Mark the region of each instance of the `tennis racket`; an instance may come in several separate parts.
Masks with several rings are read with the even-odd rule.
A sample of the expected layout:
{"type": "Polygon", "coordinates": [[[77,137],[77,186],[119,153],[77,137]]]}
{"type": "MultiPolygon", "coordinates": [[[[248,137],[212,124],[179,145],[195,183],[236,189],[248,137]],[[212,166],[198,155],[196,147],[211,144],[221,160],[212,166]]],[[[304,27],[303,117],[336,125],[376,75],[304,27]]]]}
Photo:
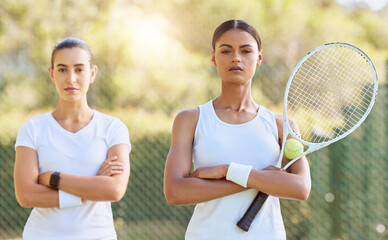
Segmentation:
{"type": "MultiPolygon", "coordinates": [[[[370,58],[362,51],[356,47],[345,43],[328,43],[317,48],[308,53],[295,67],[288,81],[285,92],[283,111],[283,131],[282,150],[277,163],[280,168],[283,158],[285,141],[289,135],[301,142],[306,150],[282,168],[285,169],[304,156],[324,147],[345,137],[359,127],[369,114],[374,104],[377,95],[378,85],[376,70],[370,58]],[[300,127],[300,136],[296,135],[290,128],[290,118],[300,127]]],[[[265,193],[259,192],[245,214],[236,225],[244,231],[248,231],[252,222],[269,196],[265,193]]]]}

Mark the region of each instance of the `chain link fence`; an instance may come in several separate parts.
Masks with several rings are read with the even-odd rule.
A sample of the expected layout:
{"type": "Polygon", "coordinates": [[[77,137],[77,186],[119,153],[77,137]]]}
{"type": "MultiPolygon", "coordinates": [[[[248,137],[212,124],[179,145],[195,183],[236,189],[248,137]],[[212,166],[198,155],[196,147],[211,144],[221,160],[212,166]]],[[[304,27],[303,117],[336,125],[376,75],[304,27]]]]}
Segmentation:
{"type": "MultiPolygon", "coordinates": [[[[375,107],[363,125],[348,137],[308,156],[311,168],[312,190],[308,201],[281,200],[283,216],[288,238],[298,240],[316,239],[321,240],[388,239],[388,211],[386,207],[388,201],[388,150],[386,146],[388,131],[387,127],[388,117],[388,86],[381,84],[375,107]]],[[[131,162],[131,177],[126,194],[122,200],[112,204],[116,229],[120,239],[164,239],[168,240],[183,239],[186,227],[194,206],[168,206],[163,196],[163,176],[165,160],[170,146],[171,126],[172,118],[161,119],[165,111],[146,122],[139,116],[126,113],[126,108],[112,113],[127,124],[130,132],[132,145],[131,162]],[[157,131],[138,130],[146,125],[161,125],[157,131]]],[[[7,130],[20,116],[16,116],[11,120],[0,117],[0,239],[16,239],[21,238],[22,231],[31,210],[21,208],[16,201],[13,184],[14,145],[17,130],[7,130]]],[[[281,103],[285,81],[279,79],[285,79],[291,70],[284,66],[273,66],[266,64],[258,70],[252,88],[259,103],[279,111],[278,107],[281,103]]],[[[91,88],[89,98],[91,105],[105,106],[97,101],[108,101],[107,105],[114,105],[114,101],[108,97],[114,95],[114,91],[103,86],[109,85],[109,73],[99,78],[105,80],[104,84],[91,88]]],[[[211,79],[203,94],[207,101],[215,96],[220,83],[211,79]]],[[[154,107],[145,111],[153,111],[159,108],[157,99],[150,99],[147,104],[154,107]]],[[[55,103],[55,90],[51,88],[52,94],[45,94],[50,97],[44,102],[55,103]]],[[[47,91],[47,87],[41,80],[39,91],[47,91]]],[[[148,96],[140,96],[139,101],[147,100],[148,96]]],[[[213,77],[217,78],[217,74],[213,68],[213,77]]],[[[167,95],[165,91],[160,90],[162,94],[167,95]]],[[[172,106],[172,110],[178,107],[172,106]]]]}
{"type": "MultiPolygon", "coordinates": [[[[388,211],[386,207],[388,200],[388,148],[386,148],[388,111],[387,85],[381,85],[376,105],[364,124],[351,135],[341,141],[308,156],[311,165],[312,185],[312,193],[307,201],[302,201],[281,200],[283,216],[287,231],[288,239],[344,239],[387,239],[388,211]]],[[[112,204],[115,218],[115,224],[119,239],[182,239],[194,206],[168,206],[163,195],[163,170],[170,143],[170,132],[161,132],[154,135],[147,135],[132,139],[133,149],[131,156],[131,176],[126,195],[121,201],[112,204]]],[[[8,144],[0,146],[0,239],[11,239],[20,237],[25,223],[31,209],[23,209],[17,204],[14,193],[13,184],[14,140],[8,144]]]]}

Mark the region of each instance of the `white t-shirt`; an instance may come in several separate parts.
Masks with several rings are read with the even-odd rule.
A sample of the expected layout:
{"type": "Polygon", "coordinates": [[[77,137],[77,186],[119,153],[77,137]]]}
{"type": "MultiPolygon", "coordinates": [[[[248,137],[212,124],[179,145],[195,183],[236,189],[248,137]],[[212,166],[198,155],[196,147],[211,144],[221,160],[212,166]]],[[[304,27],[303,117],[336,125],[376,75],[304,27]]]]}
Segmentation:
{"type": "MultiPolygon", "coordinates": [[[[114,117],[99,112],[94,109],[94,116],[87,126],[75,133],[70,132],[61,127],[50,112],[32,118],[25,123],[20,129],[17,138],[15,146],[25,146],[33,149],[38,152],[39,168],[40,173],[54,170],[64,173],[82,176],[96,176],[103,162],[106,160],[108,151],[112,146],[119,144],[127,144],[130,148],[129,135],[128,130],[124,123],[114,117]]],[[[86,201],[82,205],[68,208],[34,208],[31,213],[27,221],[23,234],[23,238],[27,240],[50,240],[54,239],[69,240],[90,240],[94,239],[105,240],[117,239],[116,233],[114,227],[111,206],[110,202],[102,202],[86,201]]]]}
{"type": "MultiPolygon", "coordinates": [[[[278,141],[278,132],[274,114],[261,105],[255,118],[248,122],[241,124],[227,124],[217,117],[212,101],[200,106],[199,119],[196,128],[193,147],[193,156],[194,168],[213,166],[235,162],[253,166],[253,169],[262,169],[271,165],[275,165],[280,153],[280,147],[278,141]]],[[[185,237],[186,240],[272,240],[287,239],[282,218],[279,199],[270,195],[259,213],[254,220],[248,233],[240,229],[236,225],[250,205],[258,191],[253,189],[197,204],[187,229],[185,237]]]]}

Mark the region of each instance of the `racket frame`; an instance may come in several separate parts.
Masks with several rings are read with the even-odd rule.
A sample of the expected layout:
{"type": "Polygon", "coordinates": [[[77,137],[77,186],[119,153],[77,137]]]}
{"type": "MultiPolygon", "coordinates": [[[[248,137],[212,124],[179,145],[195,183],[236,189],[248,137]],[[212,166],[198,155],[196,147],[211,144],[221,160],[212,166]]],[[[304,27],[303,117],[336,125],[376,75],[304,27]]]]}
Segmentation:
{"type": "Polygon", "coordinates": [[[327,146],[335,142],[340,140],[345,137],[351,133],[361,125],[369,114],[375,102],[377,96],[378,86],[378,82],[377,73],[374,65],[370,58],[360,49],[352,45],[346,43],[338,42],[334,42],[332,43],[328,43],[320,46],[311,51],[303,57],[296,66],[291,74],[287,83],[284,96],[283,111],[283,136],[281,152],[276,166],[280,168],[282,163],[284,153],[284,149],[285,143],[289,134],[294,138],[301,142],[303,145],[308,147],[307,150],[286,164],[283,168],[285,170],[298,160],[304,156],[317,150],[327,146]],[[289,90],[293,79],[299,68],[307,59],[315,53],[325,48],[333,46],[333,45],[337,46],[346,47],[353,49],[358,52],[365,58],[372,70],[374,79],[374,93],[368,107],[361,119],[354,126],[344,133],[334,138],[324,142],[318,143],[314,143],[304,140],[299,136],[294,133],[291,128],[289,119],[287,117],[287,102],[289,90]]]}

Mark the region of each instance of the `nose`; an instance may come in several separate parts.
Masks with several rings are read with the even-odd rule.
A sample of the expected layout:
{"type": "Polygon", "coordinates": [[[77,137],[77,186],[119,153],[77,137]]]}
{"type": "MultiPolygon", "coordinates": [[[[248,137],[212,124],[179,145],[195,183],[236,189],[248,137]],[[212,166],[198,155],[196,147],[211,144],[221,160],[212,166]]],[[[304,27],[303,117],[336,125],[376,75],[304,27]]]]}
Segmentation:
{"type": "Polygon", "coordinates": [[[67,80],[69,84],[74,84],[76,81],[76,74],[72,72],[74,71],[69,71],[68,79],[67,80]]]}
{"type": "Polygon", "coordinates": [[[238,53],[234,53],[236,54],[233,54],[232,59],[231,58],[232,63],[237,63],[241,62],[241,59],[238,53]]]}

